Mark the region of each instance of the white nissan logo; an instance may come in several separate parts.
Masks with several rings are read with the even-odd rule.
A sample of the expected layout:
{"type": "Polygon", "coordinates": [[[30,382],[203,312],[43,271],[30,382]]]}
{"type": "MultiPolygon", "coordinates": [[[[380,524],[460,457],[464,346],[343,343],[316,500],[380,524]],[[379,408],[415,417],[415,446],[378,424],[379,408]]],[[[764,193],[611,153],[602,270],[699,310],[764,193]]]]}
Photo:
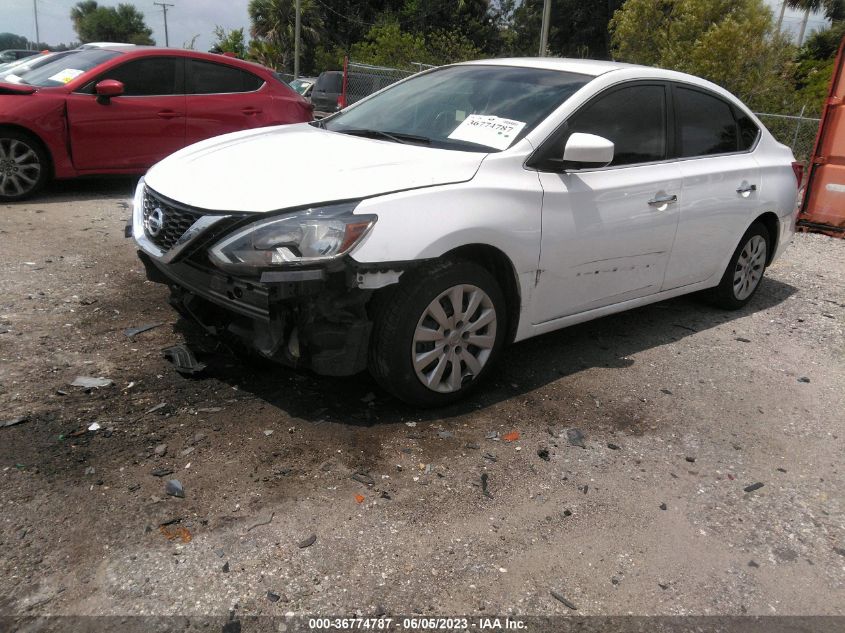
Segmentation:
{"type": "Polygon", "coordinates": [[[156,207],[149,215],[145,221],[145,227],[149,235],[156,238],[161,232],[164,227],[165,217],[164,213],[160,207],[156,207]]]}

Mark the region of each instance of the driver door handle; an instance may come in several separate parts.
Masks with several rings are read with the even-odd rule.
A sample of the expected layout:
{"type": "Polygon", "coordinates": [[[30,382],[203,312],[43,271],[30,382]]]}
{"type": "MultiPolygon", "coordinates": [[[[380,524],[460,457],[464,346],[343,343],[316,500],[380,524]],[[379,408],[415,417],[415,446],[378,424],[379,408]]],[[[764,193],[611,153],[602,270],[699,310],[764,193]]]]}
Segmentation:
{"type": "Polygon", "coordinates": [[[659,195],[654,198],[648,201],[648,204],[652,206],[661,206],[677,202],[677,195],[659,195]]]}

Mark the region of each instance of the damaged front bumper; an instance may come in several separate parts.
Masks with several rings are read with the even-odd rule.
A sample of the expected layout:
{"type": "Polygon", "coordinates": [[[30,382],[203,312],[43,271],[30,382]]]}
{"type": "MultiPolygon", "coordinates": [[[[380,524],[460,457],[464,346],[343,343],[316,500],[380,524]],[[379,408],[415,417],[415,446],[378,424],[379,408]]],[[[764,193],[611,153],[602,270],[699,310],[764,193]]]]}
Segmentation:
{"type": "Polygon", "coordinates": [[[359,288],[359,274],[347,262],[330,271],[324,268],[266,272],[258,279],[247,279],[231,276],[190,259],[167,263],[161,262],[141,250],[139,256],[151,281],[167,284],[171,291],[170,303],[183,316],[198,323],[211,334],[235,340],[266,358],[291,367],[308,368],[321,375],[346,376],[365,370],[372,326],[366,308],[373,291],[359,288]]]}

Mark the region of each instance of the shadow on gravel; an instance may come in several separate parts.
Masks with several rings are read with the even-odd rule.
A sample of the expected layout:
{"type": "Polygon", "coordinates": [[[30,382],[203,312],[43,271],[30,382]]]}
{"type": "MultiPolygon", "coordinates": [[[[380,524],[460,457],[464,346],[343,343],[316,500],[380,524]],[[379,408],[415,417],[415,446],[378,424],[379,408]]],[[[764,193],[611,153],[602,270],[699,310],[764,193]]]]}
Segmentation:
{"type": "Polygon", "coordinates": [[[135,188],[140,176],[116,175],[118,176],[108,176],[86,177],[68,180],[58,180],[48,184],[46,188],[34,197],[21,203],[32,206],[36,206],[40,203],[78,202],[82,199],[112,198],[116,196],[124,196],[128,199],[134,195],[135,188]]]}
{"type": "MultiPolygon", "coordinates": [[[[176,327],[209,366],[205,374],[247,392],[292,416],[315,422],[328,421],[363,426],[412,420],[419,421],[447,419],[491,406],[514,397],[519,397],[559,379],[592,367],[625,368],[636,363],[629,357],[642,351],[667,344],[779,304],[798,291],[793,286],[765,277],[755,299],[745,308],[737,311],[725,311],[711,306],[698,296],[686,296],[588,322],[512,345],[504,350],[498,370],[486,384],[464,401],[452,406],[429,411],[408,407],[382,391],[366,372],[349,378],[330,378],[293,370],[267,362],[236,357],[215,339],[207,336],[192,323],[181,318],[176,327]]],[[[599,393],[594,393],[595,398],[606,399],[599,393]]]]}

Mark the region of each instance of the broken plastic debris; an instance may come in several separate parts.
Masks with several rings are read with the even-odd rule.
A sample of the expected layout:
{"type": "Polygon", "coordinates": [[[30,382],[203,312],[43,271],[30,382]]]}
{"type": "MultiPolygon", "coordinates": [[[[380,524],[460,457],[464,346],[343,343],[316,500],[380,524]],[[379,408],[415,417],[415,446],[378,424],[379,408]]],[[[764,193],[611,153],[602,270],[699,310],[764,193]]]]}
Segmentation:
{"type": "Polygon", "coordinates": [[[192,539],[192,534],[186,527],[179,526],[172,530],[165,525],[161,525],[158,530],[169,540],[173,540],[179,538],[184,543],[189,543],[192,539]]]}
{"type": "Polygon", "coordinates": [[[193,375],[202,371],[206,368],[206,364],[199,362],[196,358],[191,350],[184,344],[179,344],[162,350],[164,357],[170,361],[178,372],[187,375],[193,375]]]}
{"type": "Polygon", "coordinates": [[[166,494],[176,497],[181,498],[185,496],[183,487],[180,481],[175,479],[166,481],[165,490],[166,494]]]}
{"type": "Polygon", "coordinates": [[[106,387],[112,386],[114,384],[112,380],[107,378],[99,377],[77,376],[71,384],[71,386],[82,387],[88,389],[106,387]]]}
{"type": "Polygon", "coordinates": [[[356,494],[354,498],[357,503],[362,503],[365,501],[365,497],[363,495],[357,494],[356,494]]]}
{"type": "Polygon", "coordinates": [[[101,425],[99,423],[95,422],[88,427],[88,431],[97,431],[101,429],[101,425]]]}
{"type": "Polygon", "coordinates": [[[124,333],[127,337],[132,338],[138,334],[145,332],[163,325],[163,323],[153,323],[135,327],[131,327],[124,330],[124,333]]]}
{"type": "Polygon", "coordinates": [[[521,434],[517,431],[513,431],[511,432],[506,434],[502,436],[502,439],[507,442],[512,442],[518,440],[521,434]]]}
{"type": "Polygon", "coordinates": [[[0,427],[9,427],[17,425],[28,421],[28,416],[20,416],[0,423],[0,427]]]}

